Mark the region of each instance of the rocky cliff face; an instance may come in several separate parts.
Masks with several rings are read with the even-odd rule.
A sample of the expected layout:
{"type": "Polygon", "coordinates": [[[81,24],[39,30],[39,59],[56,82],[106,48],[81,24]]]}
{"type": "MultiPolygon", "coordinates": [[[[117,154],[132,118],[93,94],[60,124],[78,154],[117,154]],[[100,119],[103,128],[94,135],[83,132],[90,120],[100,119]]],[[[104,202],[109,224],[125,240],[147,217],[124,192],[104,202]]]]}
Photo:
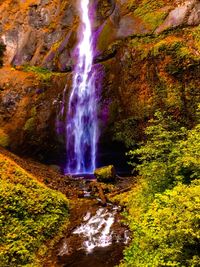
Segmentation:
{"type": "MultiPolygon", "coordinates": [[[[93,30],[97,38],[97,45],[95,62],[101,71],[101,75],[103,78],[101,95],[99,103],[99,119],[102,130],[101,143],[109,144],[110,140],[125,141],[126,145],[141,138],[141,134],[147,120],[157,108],[167,110],[188,123],[193,123],[195,119],[195,109],[199,101],[200,75],[200,0],[177,1],[173,0],[115,0],[91,0],[91,5],[96,5],[97,12],[94,16],[93,30]]],[[[5,67],[0,70],[1,105],[0,136],[1,144],[15,150],[27,151],[34,150],[34,153],[44,155],[44,152],[60,151],[60,147],[63,147],[62,130],[56,136],[55,123],[65,84],[67,84],[66,97],[70,89],[73,65],[75,61],[73,50],[77,39],[77,30],[79,21],[76,2],[68,0],[31,0],[27,1],[7,0],[0,2],[0,39],[6,46],[4,61],[5,67]],[[51,70],[45,72],[41,67],[51,70]]]]}

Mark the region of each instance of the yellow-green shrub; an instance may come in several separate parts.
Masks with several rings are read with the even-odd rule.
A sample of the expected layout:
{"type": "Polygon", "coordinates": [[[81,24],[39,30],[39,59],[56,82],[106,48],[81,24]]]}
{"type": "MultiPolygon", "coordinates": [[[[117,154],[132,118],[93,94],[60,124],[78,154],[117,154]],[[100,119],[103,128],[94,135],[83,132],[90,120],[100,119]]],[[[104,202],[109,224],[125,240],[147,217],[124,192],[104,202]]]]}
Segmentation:
{"type": "Polygon", "coordinates": [[[41,183],[40,183],[32,176],[8,158],[0,154],[0,232],[0,267],[11,266],[23,266],[27,264],[32,264],[37,267],[35,254],[43,243],[53,237],[67,220],[68,214],[68,201],[64,195],[48,188],[41,183]]]}
{"type": "Polygon", "coordinates": [[[129,210],[129,218],[131,230],[133,231],[133,240],[130,247],[126,249],[124,261],[120,266],[141,267],[145,267],[150,266],[154,267],[167,266],[178,266],[182,267],[191,266],[196,267],[200,265],[200,258],[198,252],[198,248],[200,236],[200,198],[199,194],[200,190],[200,180],[192,182],[190,186],[179,184],[171,190],[167,190],[165,193],[156,195],[154,200],[150,205],[147,212],[138,212],[138,216],[135,216],[135,211],[136,207],[132,206],[129,210]]]}
{"type": "Polygon", "coordinates": [[[134,161],[136,155],[141,163],[135,167],[139,171],[140,178],[135,186],[129,195],[127,203],[127,217],[129,225],[133,233],[133,238],[131,244],[125,251],[124,259],[121,266],[134,267],[156,267],[169,266],[192,267],[200,266],[200,260],[198,252],[198,248],[200,236],[200,179],[200,157],[199,153],[200,149],[200,124],[196,125],[193,129],[189,130],[181,126],[165,113],[164,115],[157,111],[155,118],[146,130],[147,140],[141,147],[131,152],[131,164],[135,166],[134,161]]]}

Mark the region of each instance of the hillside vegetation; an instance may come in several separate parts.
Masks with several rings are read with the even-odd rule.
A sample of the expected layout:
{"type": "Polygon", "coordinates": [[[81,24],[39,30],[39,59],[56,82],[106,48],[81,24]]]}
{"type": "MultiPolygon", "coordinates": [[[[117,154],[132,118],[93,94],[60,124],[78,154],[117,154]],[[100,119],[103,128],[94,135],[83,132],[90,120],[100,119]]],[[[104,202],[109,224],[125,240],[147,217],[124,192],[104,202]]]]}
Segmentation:
{"type": "Polygon", "coordinates": [[[133,234],[131,245],[125,251],[125,257],[121,267],[145,267],[149,266],[154,267],[166,266],[195,267],[200,266],[200,260],[198,247],[200,239],[200,183],[199,179],[200,173],[200,124],[198,124],[191,130],[186,129],[177,123],[170,117],[157,112],[154,120],[150,121],[150,125],[146,130],[147,141],[137,149],[130,152],[131,159],[131,163],[135,168],[134,160],[136,156],[141,164],[135,166],[140,176],[136,186],[129,195],[127,199],[127,219],[133,234]]]}
{"type": "Polygon", "coordinates": [[[39,258],[46,250],[45,244],[48,240],[48,248],[51,242],[49,240],[53,238],[55,234],[59,235],[59,233],[68,221],[68,201],[64,195],[48,188],[36,180],[36,178],[31,175],[6,156],[0,154],[0,232],[0,267],[13,266],[13,267],[22,266],[39,266],[39,258]]]}

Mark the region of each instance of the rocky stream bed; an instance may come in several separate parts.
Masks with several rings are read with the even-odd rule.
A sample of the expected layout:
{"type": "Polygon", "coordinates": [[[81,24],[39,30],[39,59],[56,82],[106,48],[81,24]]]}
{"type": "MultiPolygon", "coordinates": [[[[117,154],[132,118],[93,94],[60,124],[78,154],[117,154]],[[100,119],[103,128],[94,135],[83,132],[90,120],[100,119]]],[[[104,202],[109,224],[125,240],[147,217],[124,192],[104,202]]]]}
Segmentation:
{"type": "Polygon", "coordinates": [[[46,267],[71,267],[76,266],[91,267],[95,266],[100,267],[112,267],[119,263],[123,256],[123,248],[129,243],[130,235],[127,225],[123,223],[123,218],[122,214],[124,207],[117,205],[119,204],[111,201],[112,197],[117,195],[122,192],[127,191],[134,182],[134,177],[118,177],[113,184],[108,184],[97,182],[92,176],[80,177],[63,176],[56,168],[56,166],[47,166],[26,158],[20,158],[0,147],[0,153],[13,160],[24,169],[33,175],[37,175],[38,180],[44,183],[54,190],[60,191],[66,195],[70,201],[69,224],[57,240],[48,253],[47,258],[41,260],[46,267]]]}
{"type": "MultiPolygon", "coordinates": [[[[126,225],[122,221],[123,218],[121,214],[123,207],[109,202],[103,203],[102,196],[98,196],[99,192],[96,192],[94,197],[92,188],[97,185],[97,182],[93,180],[83,179],[76,178],[75,182],[79,193],[78,200],[73,202],[71,209],[70,224],[66,232],[55,246],[53,250],[47,266],[68,266],[74,267],[83,266],[92,267],[94,266],[101,267],[105,266],[110,267],[114,266],[119,263],[123,256],[123,250],[130,240],[130,233],[126,225]]],[[[124,178],[123,181],[117,183],[117,190],[123,191],[132,180],[124,178]]]]}

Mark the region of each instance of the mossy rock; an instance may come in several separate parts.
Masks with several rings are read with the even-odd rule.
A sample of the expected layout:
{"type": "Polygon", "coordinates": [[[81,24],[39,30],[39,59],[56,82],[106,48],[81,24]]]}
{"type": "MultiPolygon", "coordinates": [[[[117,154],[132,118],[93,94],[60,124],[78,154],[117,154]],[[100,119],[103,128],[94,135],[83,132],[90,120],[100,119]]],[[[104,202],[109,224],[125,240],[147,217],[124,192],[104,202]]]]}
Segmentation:
{"type": "Polygon", "coordinates": [[[98,182],[109,183],[115,182],[116,178],[116,173],[115,169],[113,165],[108,165],[110,166],[106,166],[99,168],[97,168],[94,173],[95,176],[98,182]]]}
{"type": "Polygon", "coordinates": [[[28,119],[25,124],[23,129],[25,130],[23,131],[32,132],[34,130],[35,126],[35,118],[32,117],[28,119]]]}

